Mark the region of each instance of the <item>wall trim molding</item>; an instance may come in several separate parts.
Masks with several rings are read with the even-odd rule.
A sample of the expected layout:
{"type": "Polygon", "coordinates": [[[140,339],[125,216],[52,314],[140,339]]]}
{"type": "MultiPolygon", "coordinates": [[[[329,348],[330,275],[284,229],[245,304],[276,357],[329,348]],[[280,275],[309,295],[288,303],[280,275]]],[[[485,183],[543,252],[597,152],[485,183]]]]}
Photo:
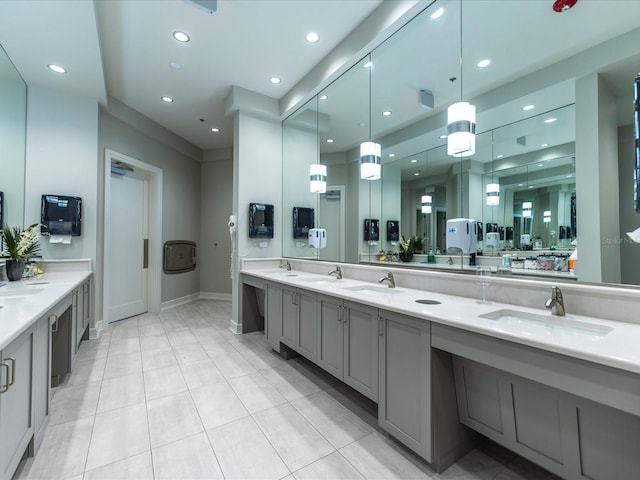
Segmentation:
{"type": "Polygon", "coordinates": [[[189,303],[199,299],[201,294],[199,293],[195,293],[167,301],[161,303],[160,308],[161,312],[171,308],[189,303]]]}
{"type": "Polygon", "coordinates": [[[205,292],[200,292],[200,299],[219,300],[231,301],[232,297],[231,293],[227,293],[205,292]]]}
{"type": "Polygon", "coordinates": [[[99,338],[101,334],[104,329],[102,320],[96,322],[95,327],[89,329],[89,339],[93,340],[99,338]]]}

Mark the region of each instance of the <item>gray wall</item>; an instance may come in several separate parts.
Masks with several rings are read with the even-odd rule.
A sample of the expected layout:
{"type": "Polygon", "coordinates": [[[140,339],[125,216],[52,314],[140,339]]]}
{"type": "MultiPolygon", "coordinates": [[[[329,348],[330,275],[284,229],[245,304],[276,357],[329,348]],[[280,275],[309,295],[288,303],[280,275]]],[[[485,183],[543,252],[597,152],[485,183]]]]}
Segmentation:
{"type": "Polygon", "coordinates": [[[640,227],[640,216],[635,212],[633,200],[634,187],[633,182],[633,170],[635,165],[634,144],[633,125],[627,125],[618,129],[619,190],[620,218],[621,264],[622,283],[640,285],[640,249],[640,244],[633,243],[626,234],[640,227]]]}
{"type": "MultiPolygon", "coordinates": [[[[134,115],[135,127],[105,111],[101,111],[99,126],[99,156],[101,166],[104,161],[104,149],[107,148],[161,168],[163,172],[162,225],[162,243],[171,240],[185,240],[198,242],[201,253],[200,236],[201,201],[200,188],[200,178],[201,166],[200,162],[183,152],[182,142],[168,131],[166,141],[162,142],[145,133],[146,122],[150,122],[156,130],[159,126],[144,117],[134,115]]],[[[171,275],[162,274],[161,302],[164,303],[200,292],[200,264],[194,272],[171,275]]],[[[101,189],[103,182],[101,173],[99,183],[101,189]]]]}
{"type": "Polygon", "coordinates": [[[233,195],[233,167],[232,150],[211,150],[203,152],[203,162],[201,166],[201,214],[200,266],[200,291],[204,294],[216,298],[224,298],[231,293],[230,265],[231,243],[227,227],[228,217],[232,213],[233,195]]]}

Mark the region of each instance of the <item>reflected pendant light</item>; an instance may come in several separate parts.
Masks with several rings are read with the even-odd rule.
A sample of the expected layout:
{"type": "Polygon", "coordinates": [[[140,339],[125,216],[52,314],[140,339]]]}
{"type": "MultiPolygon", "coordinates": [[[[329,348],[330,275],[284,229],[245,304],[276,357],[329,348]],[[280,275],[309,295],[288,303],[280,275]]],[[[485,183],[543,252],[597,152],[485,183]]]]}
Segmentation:
{"type": "Polygon", "coordinates": [[[551,219],[551,211],[544,211],[543,214],[543,222],[546,223],[550,223],[551,219]]]}
{"type": "Polygon", "coordinates": [[[327,176],[327,169],[326,165],[318,164],[311,164],[309,172],[310,172],[310,193],[326,193],[326,188],[327,184],[326,180],[327,176]]]}
{"type": "Polygon", "coordinates": [[[381,178],[381,145],[374,142],[365,142],[360,145],[360,175],[363,180],[377,180],[381,178]]]}
{"type": "Polygon", "coordinates": [[[532,216],[532,202],[523,202],[522,205],[522,214],[524,218],[531,218],[532,216]]]}
{"type": "Polygon", "coordinates": [[[486,204],[489,206],[495,206],[499,205],[499,184],[495,183],[490,183],[486,185],[486,204]]]}
{"type": "Polygon", "coordinates": [[[447,151],[448,155],[465,157],[475,154],[476,107],[475,106],[463,101],[463,48],[462,35],[463,31],[462,18],[462,0],[460,0],[460,102],[455,103],[448,107],[447,132],[447,151]]]}
{"type": "Polygon", "coordinates": [[[421,212],[424,214],[431,214],[432,212],[432,196],[430,195],[423,195],[421,198],[421,212]]]}

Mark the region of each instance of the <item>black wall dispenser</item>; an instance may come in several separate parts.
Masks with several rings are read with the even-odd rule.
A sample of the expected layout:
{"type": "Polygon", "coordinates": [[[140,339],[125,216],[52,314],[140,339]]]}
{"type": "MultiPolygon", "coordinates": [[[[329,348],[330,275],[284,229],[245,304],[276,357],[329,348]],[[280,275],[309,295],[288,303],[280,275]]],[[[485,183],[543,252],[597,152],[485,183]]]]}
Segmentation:
{"type": "Polygon", "coordinates": [[[81,197],[67,196],[46,194],[42,195],[41,206],[41,235],[62,235],[81,236],[82,209],[82,201],[81,197]]]}
{"type": "Polygon", "coordinates": [[[274,218],[274,206],[267,204],[251,203],[249,209],[249,238],[273,238],[274,218]]]}

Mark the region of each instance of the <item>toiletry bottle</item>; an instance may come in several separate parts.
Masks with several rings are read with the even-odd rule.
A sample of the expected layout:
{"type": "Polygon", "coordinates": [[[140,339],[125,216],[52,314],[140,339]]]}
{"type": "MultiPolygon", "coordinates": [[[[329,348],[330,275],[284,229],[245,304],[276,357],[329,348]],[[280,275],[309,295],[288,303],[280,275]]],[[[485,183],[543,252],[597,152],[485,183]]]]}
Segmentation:
{"type": "Polygon", "coordinates": [[[427,258],[427,263],[436,263],[435,255],[434,254],[432,249],[430,249],[427,258]]]}

